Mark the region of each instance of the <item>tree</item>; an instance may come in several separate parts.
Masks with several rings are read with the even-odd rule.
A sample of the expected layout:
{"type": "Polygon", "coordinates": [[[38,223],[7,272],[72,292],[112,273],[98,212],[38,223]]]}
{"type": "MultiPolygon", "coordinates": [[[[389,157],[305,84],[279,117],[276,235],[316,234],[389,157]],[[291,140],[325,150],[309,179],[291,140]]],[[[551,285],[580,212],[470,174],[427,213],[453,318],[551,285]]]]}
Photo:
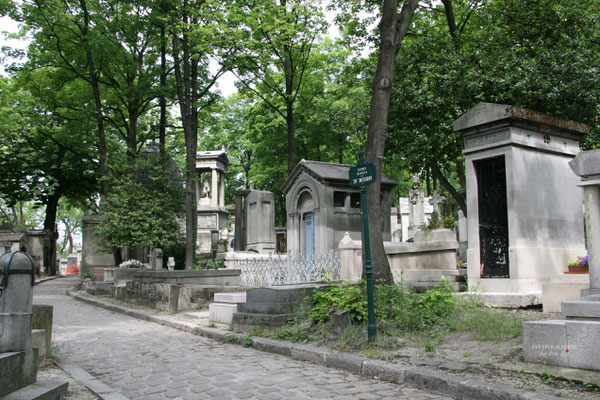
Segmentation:
{"type": "Polygon", "coordinates": [[[594,133],[586,140],[586,146],[590,146],[597,134],[598,103],[599,87],[596,80],[598,45],[598,33],[596,28],[599,14],[593,3],[585,1],[574,8],[559,1],[521,1],[503,0],[467,2],[447,0],[421,12],[415,19],[415,24],[401,49],[390,113],[389,153],[400,154],[406,159],[413,173],[432,174],[442,185],[466,214],[467,210],[459,190],[464,187],[463,146],[462,136],[452,131],[452,122],[480,101],[489,101],[522,107],[564,118],[589,123],[594,133]]]}
{"type": "Polygon", "coordinates": [[[186,178],[185,191],[186,239],[185,267],[190,269],[194,263],[195,253],[195,238],[197,225],[196,172],[195,167],[198,138],[198,114],[200,110],[210,105],[216,97],[210,91],[218,78],[224,73],[223,68],[212,74],[209,67],[212,56],[220,49],[220,44],[209,39],[217,37],[218,27],[215,22],[222,10],[218,5],[212,3],[183,0],[174,2],[168,10],[172,43],[172,52],[176,82],[176,90],[185,140],[185,174],[186,178]]]}
{"type": "Polygon", "coordinates": [[[287,135],[287,175],[291,173],[296,164],[296,128],[295,105],[303,88],[304,79],[310,68],[309,64],[314,42],[325,29],[325,21],[317,3],[304,0],[259,0],[251,2],[240,2],[236,5],[239,7],[238,16],[232,22],[241,27],[239,34],[235,36],[235,40],[243,41],[235,56],[233,69],[244,88],[253,92],[274,112],[285,120],[287,135]]]}
{"type": "Polygon", "coordinates": [[[149,152],[143,153],[135,158],[132,165],[131,161],[119,163],[113,166],[111,173],[111,189],[102,213],[98,231],[101,236],[101,244],[104,249],[113,253],[123,247],[131,248],[156,246],[178,241],[181,235],[178,220],[183,214],[183,202],[182,181],[176,170],[165,165],[158,149],[149,148],[149,152]]]}
{"type": "Polygon", "coordinates": [[[374,183],[368,186],[367,196],[367,204],[369,216],[369,231],[371,235],[371,246],[373,269],[374,284],[389,284],[394,282],[383,245],[382,231],[381,188],[382,161],[384,155],[387,132],[387,119],[396,59],[399,50],[405,35],[412,21],[413,15],[418,5],[418,0],[405,0],[398,14],[398,0],[384,0],[382,8],[380,27],[380,42],[377,68],[372,87],[372,96],[371,100],[366,150],[366,158],[368,162],[375,164],[378,178],[374,183]]]}
{"type": "Polygon", "coordinates": [[[63,229],[62,240],[60,242],[58,251],[64,256],[74,253],[74,234],[81,233],[83,212],[81,208],[74,204],[62,200],[59,204],[57,219],[60,225],[59,230],[63,229]]]}
{"type": "MultiPolygon", "coordinates": [[[[83,157],[85,142],[73,137],[68,125],[51,113],[28,91],[21,89],[22,83],[17,81],[7,82],[3,80],[0,95],[0,112],[3,117],[0,121],[0,172],[0,189],[10,207],[21,201],[35,201],[37,205],[45,207],[44,229],[56,237],[56,219],[59,200],[63,197],[81,200],[88,197],[97,190],[93,164],[83,157]],[[61,143],[68,143],[67,147],[61,143]]],[[[50,248],[44,247],[44,265],[49,266],[48,274],[56,274],[56,266],[52,263],[56,241],[52,240],[50,248]]]]}

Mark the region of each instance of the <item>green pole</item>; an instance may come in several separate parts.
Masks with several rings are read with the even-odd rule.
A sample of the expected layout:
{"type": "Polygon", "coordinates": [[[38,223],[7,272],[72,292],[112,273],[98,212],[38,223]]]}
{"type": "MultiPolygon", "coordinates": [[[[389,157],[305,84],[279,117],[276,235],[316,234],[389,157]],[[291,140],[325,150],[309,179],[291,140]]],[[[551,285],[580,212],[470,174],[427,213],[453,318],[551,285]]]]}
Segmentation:
{"type": "Polygon", "coordinates": [[[365,255],[365,269],[367,288],[368,316],[368,339],[371,341],[375,339],[377,332],[374,309],[373,283],[372,274],[372,270],[370,246],[369,230],[368,221],[367,204],[366,185],[360,185],[361,193],[361,211],[363,218],[363,232],[365,255]]]}

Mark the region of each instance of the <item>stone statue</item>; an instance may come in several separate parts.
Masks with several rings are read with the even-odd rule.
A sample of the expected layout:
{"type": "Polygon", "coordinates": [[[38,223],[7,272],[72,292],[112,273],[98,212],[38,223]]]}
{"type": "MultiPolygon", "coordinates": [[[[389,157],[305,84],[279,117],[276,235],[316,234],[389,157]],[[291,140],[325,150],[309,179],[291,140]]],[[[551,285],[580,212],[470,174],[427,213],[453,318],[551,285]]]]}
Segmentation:
{"type": "Polygon", "coordinates": [[[206,198],[210,197],[210,185],[207,178],[206,180],[205,178],[203,185],[203,197],[206,198]]]}

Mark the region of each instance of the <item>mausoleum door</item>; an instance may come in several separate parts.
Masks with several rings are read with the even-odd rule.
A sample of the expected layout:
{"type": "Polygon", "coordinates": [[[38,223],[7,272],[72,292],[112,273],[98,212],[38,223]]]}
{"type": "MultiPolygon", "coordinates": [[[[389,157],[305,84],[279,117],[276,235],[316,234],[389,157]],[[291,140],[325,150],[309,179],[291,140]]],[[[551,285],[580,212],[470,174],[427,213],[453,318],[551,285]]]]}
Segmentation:
{"type": "Polygon", "coordinates": [[[314,224],[314,213],[305,213],[304,216],[304,225],[305,239],[304,241],[305,245],[305,249],[304,253],[306,256],[310,255],[314,255],[315,251],[315,243],[314,239],[315,235],[314,224]]]}
{"type": "Polygon", "coordinates": [[[508,226],[506,173],[504,156],[474,162],[477,176],[478,196],[479,230],[480,252],[481,278],[509,278],[508,245],[508,226]]]}

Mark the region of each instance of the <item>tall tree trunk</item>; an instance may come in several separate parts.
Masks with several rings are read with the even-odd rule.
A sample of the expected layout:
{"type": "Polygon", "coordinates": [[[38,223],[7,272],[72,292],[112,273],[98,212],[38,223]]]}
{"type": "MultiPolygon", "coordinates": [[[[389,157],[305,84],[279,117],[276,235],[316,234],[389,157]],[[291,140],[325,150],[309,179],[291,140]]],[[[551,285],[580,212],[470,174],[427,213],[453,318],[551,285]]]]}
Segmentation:
{"type": "Polygon", "coordinates": [[[291,52],[288,46],[284,46],[284,67],[285,79],[286,113],[287,136],[288,150],[288,176],[290,176],[295,166],[295,128],[293,102],[293,71],[291,62],[291,52]]]}
{"type": "Polygon", "coordinates": [[[164,25],[161,25],[160,29],[161,43],[160,49],[161,55],[161,67],[160,84],[161,92],[159,100],[160,113],[159,128],[159,147],[161,156],[166,160],[166,125],[167,121],[166,118],[167,109],[166,104],[166,93],[165,95],[167,74],[166,65],[166,30],[164,25]]]}
{"type": "Polygon", "coordinates": [[[44,238],[43,254],[43,263],[46,268],[47,275],[51,276],[56,275],[56,256],[55,258],[57,237],[56,226],[56,220],[58,205],[61,195],[57,193],[49,197],[46,202],[46,210],[44,223],[43,227],[45,232],[50,233],[50,239],[44,238]]]}
{"type": "MultiPolygon", "coordinates": [[[[197,94],[192,94],[192,90],[197,87],[197,83],[191,80],[197,81],[197,61],[192,59],[187,34],[185,26],[180,39],[176,31],[174,21],[172,21],[173,51],[177,92],[184,131],[186,151],[186,179],[185,198],[186,234],[185,268],[190,269],[193,265],[195,257],[195,243],[197,224],[197,204],[195,187],[196,181],[195,161],[197,148],[197,94]],[[182,58],[179,53],[179,41],[181,40],[182,58]]],[[[183,20],[188,22],[187,12],[188,2],[184,1],[184,12],[183,20]]]]}
{"type": "Polygon", "coordinates": [[[384,154],[387,131],[387,121],[396,56],[406,32],[411,23],[414,12],[418,5],[418,0],[406,0],[403,4],[399,15],[397,14],[398,0],[384,0],[380,28],[380,46],[376,73],[372,88],[366,152],[367,161],[376,164],[377,178],[376,182],[368,186],[367,199],[374,284],[389,284],[393,282],[390,266],[385,253],[382,234],[383,226],[381,203],[381,188],[382,162],[384,154]]]}
{"type": "Polygon", "coordinates": [[[90,19],[88,10],[86,0],[80,0],[80,6],[84,15],[84,24],[82,28],[82,33],[84,41],[87,65],[94,97],[96,120],[98,131],[98,139],[99,161],[101,180],[101,203],[106,199],[109,189],[108,183],[107,156],[108,152],[107,148],[103,112],[100,94],[99,80],[89,43],[88,38],[90,19]]]}

